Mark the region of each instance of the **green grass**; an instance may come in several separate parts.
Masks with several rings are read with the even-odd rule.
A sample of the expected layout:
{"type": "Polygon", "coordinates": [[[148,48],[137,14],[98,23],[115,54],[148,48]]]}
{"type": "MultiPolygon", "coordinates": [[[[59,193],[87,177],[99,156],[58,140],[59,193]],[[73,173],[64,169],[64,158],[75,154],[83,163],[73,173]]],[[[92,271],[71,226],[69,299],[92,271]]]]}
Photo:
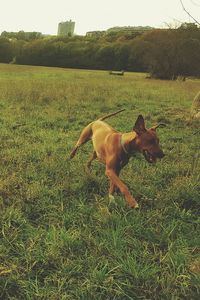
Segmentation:
{"type": "Polygon", "coordinates": [[[123,77],[110,76],[108,72],[8,65],[0,65],[0,130],[1,134],[0,155],[0,299],[50,299],[54,300],[75,299],[87,300],[100,299],[160,299],[200,299],[200,224],[199,213],[200,209],[199,162],[199,122],[190,119],[190,109],[193,98],[199,89],[200,81],[191,79],[184,82],[151,80],[145,79],[145,74],[127,73],[123,77]],[[108,181],[104,173],[104,166],[94,161],[92,175],[85,175],[84,166],[92,150],[91,143],[86,144],[70,163],[67,158],[83,127],[96,118],[125,107],[127,111],[108,120],[109,124],[121,131],[130,131],[138,115],[143,113],[148,127],[159,121],[165,122],[168,126],[158,131],[165,158],[154,166],[148,165],[140,155],[132,159],[122,172],[121,177],[140,204],[140,210],[129,210],[123,197],[117,195],[113,204],[108,201],[108,181]]]}

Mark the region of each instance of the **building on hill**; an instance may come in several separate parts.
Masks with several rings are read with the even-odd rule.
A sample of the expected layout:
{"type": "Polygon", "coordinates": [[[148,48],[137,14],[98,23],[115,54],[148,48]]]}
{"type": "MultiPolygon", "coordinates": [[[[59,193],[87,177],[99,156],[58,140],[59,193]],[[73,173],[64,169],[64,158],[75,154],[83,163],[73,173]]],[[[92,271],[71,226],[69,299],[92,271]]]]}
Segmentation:
{"type": "Polygon", "coordinates": [[[57,35],[68,36],[72,36],[74,35],[75,23],[75,21],[74,23],[71,19],[70,21],[62,22],[61,21],[58,25],[58,31],[57,35]]]}
{"type": "Polygon", "coordinates": [[[147,31],[153,30],[155,28],[148,26],[125,26],[119,27],[121,26],[118,26],[110,28],[105,31],[90,31],[86,33],[86,36],[93,37],[98,37],[111,34],[114,33],[133,34],[141,34],[147,31]]]}
{"type": "Polygon", "coordinates": [[[155,28],[148,26],[126,26],[120,27],[116,26],[116,27],[109,28],[107,31],[107,33],[118,32],[130,33],[134,32],[143,33],[150,30],[152,30],[155,28]]]}

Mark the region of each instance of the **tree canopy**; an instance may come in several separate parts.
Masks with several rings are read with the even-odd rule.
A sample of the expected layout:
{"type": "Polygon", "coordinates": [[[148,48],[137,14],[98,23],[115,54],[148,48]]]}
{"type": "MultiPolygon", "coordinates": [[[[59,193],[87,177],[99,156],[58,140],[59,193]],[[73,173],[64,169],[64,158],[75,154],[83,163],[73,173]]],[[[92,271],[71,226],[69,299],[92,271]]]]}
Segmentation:
{"type": "Polygon", "coordinates": [[[139,32],[111,31],[104,35],[64,37],[52,36],[43,36],[39,33],[26,33],[22,31],[15,33],[2,32],[0,39],[0,62],[8,63],[14,61],[18,64],[24,64],[76,68],[114,70],[121,70],[145,72],[149,72],[153,78],[170,79],[175,79],[179,76],[200,76],[200,29],[195,23],[184,23],[179,28],[173,29],[155,29],[139,32]]]}

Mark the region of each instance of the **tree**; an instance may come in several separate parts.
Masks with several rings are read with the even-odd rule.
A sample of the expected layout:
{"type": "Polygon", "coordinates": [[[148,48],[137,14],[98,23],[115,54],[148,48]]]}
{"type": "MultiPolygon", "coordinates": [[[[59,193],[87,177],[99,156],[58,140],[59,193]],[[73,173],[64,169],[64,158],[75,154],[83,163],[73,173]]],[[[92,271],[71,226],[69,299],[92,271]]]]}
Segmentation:
{"type": "Polygon", "coordinates": [[[200,76],[200,61],[199,57],[200,49],[200,29],[195,26],[182,27],[177,29],[158,30],[150,32],[142,36],[140,40],[149,42],[149,48],[144,55],[143,61],[146,63],[148,70],[151,74],[152,77],[164,79],[176,79],[180,74],[185,76],[189,75],[200,76]]]}
{"type": "Polygon", "coordinates": [[[187,11],[184,5],[182,0],[180,0],[181,5],[183,9],[189,16],[190,17],[191,17],[196,24],[200,25],[200,22],[199,24],[198,20],[195,19],[188,11],[188,9],[187,11]]]}
{"type": "Polygon", "coordinates": [[[111,45],[104,45],[97,51],[96,58],[98,68],[103,69],[113,69],[115,65],[115,54],[114,47],[111,45]]]}
{"type": "Polygon", "coordinates": [[[117,70],[127,70],[128,66],[129,57],[130,51],[130,46],[126,43],[118,43],[114,46],[115,52],[115,64],[114,68],[117,70]]]}
{"type": "Polygon", "coordinates": [[[11,41],[8,40],[8,39],[0,37],[0,62],[3,63],[10,63],[8,62],[12,61],[13,55],[13,49],[11,41]]]}

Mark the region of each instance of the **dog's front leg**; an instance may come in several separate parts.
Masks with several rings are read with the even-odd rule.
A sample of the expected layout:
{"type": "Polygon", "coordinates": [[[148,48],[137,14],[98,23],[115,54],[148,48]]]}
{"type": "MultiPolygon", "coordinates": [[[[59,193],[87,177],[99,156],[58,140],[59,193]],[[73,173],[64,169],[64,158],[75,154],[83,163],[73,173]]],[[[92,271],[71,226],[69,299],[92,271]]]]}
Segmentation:
{"type": "Polygon", "coordinates": [[[136,200],[132,197],[127,187],[119,178],[116,173],[114,169],[108,166],[106,168],[106,174],[111,181],[112,181],[113,185],[112,187],[117,186],[121,192],[125,197],[127,201],[129,207],[132,208],[138,208],[138,204],[136,200]]]}
{"type": "MultiPolygon", "coordinates": [[[[114,169],[115,174],[119,177],[120,172],[123,167],[124,169],[124,166],[126,166],[129,160],[129,158],[128,158],[125,160],[121,161],[117,169],[114,169]]],[[[115,192],[119,191],[119,188],[114,184],[112,180],[110,180],[109,196],[111,198],[113,198],[112,194],[115,192]]]]}
{"type": "MultiPolygon", "coordinates": [[[[114,184],[114,183],[110,178],[109,196],[109,198],[113,199],[114,197],[113,198],[113,193],[118,192],[116,191],[120,189],[114,184]]],[[[120,169],[119,168],[114,170],[113,170],[118,177],[119,177],[120,169]]]]}
{"type": "Polygon", "coordinates": [[[116,190],[119,190],[117,186],[115,185],[111,179],[110,180],[109,195],[109,199],[111,200],[115,199],[114,198],[113,194],[116,192],[118,191],[116,190]]]}

